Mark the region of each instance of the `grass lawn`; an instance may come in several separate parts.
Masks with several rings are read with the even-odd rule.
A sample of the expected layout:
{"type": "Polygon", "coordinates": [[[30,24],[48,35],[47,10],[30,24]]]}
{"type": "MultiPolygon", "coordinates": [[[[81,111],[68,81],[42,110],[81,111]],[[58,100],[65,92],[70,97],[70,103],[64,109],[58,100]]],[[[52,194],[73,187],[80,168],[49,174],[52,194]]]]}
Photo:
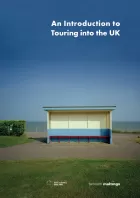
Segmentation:
{"type": "Polygon", "coordinates": [[[0,148],[5,147],[7,147],[15,145],[22,144],[30,142],[34,141],[32,140],[34,139],[30,139],[25,135],[23,135],[19,137],[15,136],[0,136],[0,148]]]}
{"type": "Polygon", "coordinates": [[[140,161],[128,161],[118,160],[114,161],[100,160],[90,160],[67,159],[63,160],[42,160],[34,161],[36,160],[26,161],[0,161],[0,197],[5,198],[47,198],[86,198],[128,198],[126,197],[136,198],[140,197],[140,190],[139,186],[140,180],[140,161]],[[120,183],[120,186],[98,186],[92,183],[98,183],[113,182],[120,183]],[[60,182],[66,181],[68,183],[61,186],[54,186],[53,183],[57,181],[60,182]],[[49,179],[51,181],[48,183],[49,179]]]}
{"type": "Polygon", "coordinates": [[[112,133],[116,133],[125,134],[140,134],[140,131],[125,131],[117,130],[113,130],[112,133]]]}

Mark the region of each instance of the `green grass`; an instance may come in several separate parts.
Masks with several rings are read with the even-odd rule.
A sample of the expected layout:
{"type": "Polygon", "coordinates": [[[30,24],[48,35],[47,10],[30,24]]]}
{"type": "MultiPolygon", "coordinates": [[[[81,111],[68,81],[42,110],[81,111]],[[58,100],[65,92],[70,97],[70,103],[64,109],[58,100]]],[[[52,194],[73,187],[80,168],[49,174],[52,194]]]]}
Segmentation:
{"type": "Polygon", "coordinates": [[[126,197],[136,198],[140,197],[140,190],[139,186],[140,178],[140,161],[132,161],[116,160],[112,161],[104,160],[82,160],[74,159],[68,160],[66,159],[64,160],[44,160],[18,161],[0,161],[0,197],[5,198],[47,198],[60,198],[58,197],[65,198],[122,198],[126,197]],[[97,186],[93,185],[89,186],[89,183],[99,183],[110,182],[113,181],[116,183],[120,183],[120,186],[97,186]],[[64,186],[54,186],[52,183],[56,181],[67,181],[67,184],[64,184],[64,186]],[[46,184],[50,179],[50,185],[46,184]]]}
{"type": "Polygon", "coordinates": [[[15,136],[0,136],[0,148],[5,147],[14,146],[15,145],[22,144],[26,143],[31,142],[34,140],[32,139],[27,138],[27,136],[25,135],[23,135],[19,137],[15,136]]]}
{"type": "Polygon", "coordinates": [[[124,131],[116,130],[112,130],[112,133],[116,133],[129,134],[140,134],[140,131],[124,131]]]}

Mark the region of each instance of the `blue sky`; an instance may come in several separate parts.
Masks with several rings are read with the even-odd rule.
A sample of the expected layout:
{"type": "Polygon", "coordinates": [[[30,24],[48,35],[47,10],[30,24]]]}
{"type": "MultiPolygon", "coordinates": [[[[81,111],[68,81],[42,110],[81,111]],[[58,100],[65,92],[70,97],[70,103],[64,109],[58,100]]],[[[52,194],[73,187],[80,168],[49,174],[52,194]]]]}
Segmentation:
{"type": "MultiPolygon", "coordinates": [[[[22,1],[14,0],[6,0],[0,3],[0,110],[0,119],[13,119],[36,120],[41,121],[46,119],[42,106],[57,105],[116,105],[117,107],[113,114],[113,120],[124,121],[140,121],[140,41],[140,14],[139,10],[140,4],[138,0],[133,1],[119,0],[116,3],[110,0],[106,2],[102,0],[99,1],[81,0],[80,3],[72,0],[68,2],[64,1],[26,0],[22,1]],[[82,21],[86,20],[91,21],[99,20],[106,21],[120,21],[121,37],[86,37],[82,38],[64,37],[51,37],[51,22],[54,20],[63,22],[63,20],[72,21],[82,21]]],[[[77,30],[74,26],[71,31],[77,30]]]]}

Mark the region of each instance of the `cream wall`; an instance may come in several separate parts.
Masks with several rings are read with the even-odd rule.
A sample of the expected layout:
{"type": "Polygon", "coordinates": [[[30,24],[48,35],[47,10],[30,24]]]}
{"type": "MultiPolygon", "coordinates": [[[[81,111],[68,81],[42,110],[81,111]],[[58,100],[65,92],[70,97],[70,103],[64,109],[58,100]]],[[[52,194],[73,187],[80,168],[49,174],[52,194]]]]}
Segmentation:
{"type": "Polygon", "coordinates": [[[69,128],[71,128],[72,130],[72,128],[76,129],[80,128],[85,129],[87,129],[87,115],[83,113],[73,113],[69,114],[69,128]]]}
{"type": "Polygon", "coordinates": [[[106,124],[106,113],[90,113],[86,116],[88,116],[88,128],[93,129],[102,129],[107,127],[106,124]]]}
{"type": "Polygon", "coordinates": [[[110,112],[96,112],[92,111],[88,112],[83,112],[83,111],[81,112],[50,112],[49,115],[49,128],[52,129],[81,129],[101,129],[110,128],[110,112]]]}
{"type": "Polygon", "coordinates": [[[112,112],[107,112],[106,117],[106,122],[107,128],[110,128],[110,113],[112,112]]]}
{"type": "Polygon", "coordinates": [[[62,129],[64,128],[65,129],[69,128],[69,124],[68,119],[69,115],[66,113],[50,113],[50,117],[49,115],[50,121],[50,128],[57,129],[63,128],[62,129]]]}

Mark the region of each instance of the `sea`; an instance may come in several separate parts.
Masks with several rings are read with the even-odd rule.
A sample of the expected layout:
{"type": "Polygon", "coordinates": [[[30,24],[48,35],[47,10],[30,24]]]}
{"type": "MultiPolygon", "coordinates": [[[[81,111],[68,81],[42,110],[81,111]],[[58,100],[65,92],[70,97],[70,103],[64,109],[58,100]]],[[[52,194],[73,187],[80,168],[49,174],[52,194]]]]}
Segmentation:
{"type": "MultiPolygon", "coordinates": [[[[113,121],[112,126],[113,130],[120,131],[131,132],[135,132],[140,131],[140,122],[125,122],[113,121]]],[[[26,132],[46,132],[47,127],[47,123],[46,122],[34,121],[26,121],[26,132]]]]}

